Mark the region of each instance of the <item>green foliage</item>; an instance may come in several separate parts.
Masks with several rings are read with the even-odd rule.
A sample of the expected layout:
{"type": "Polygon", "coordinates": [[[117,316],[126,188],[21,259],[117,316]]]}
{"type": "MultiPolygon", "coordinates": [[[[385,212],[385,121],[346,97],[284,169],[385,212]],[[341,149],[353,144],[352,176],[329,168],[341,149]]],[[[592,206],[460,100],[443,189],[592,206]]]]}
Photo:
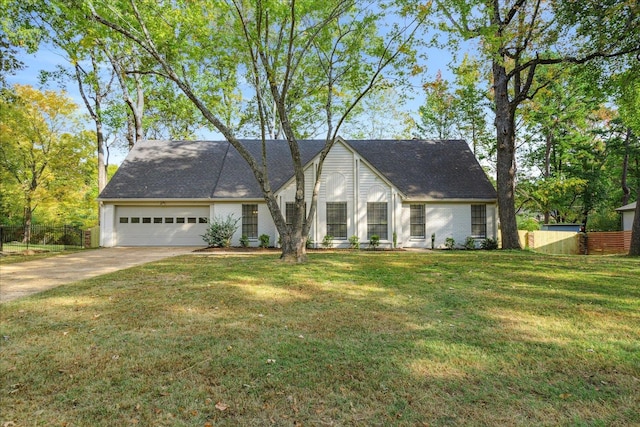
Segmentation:
{"type": "Polygon", "coordinates": [[[397,240],[398,238],[397,233],[395,230],[392,235],[393,249],[397,248],[397,240]]]}
{"type": "Polygon", "coordinates": [[[348,241],[351,249],[359,249],[360,247],[360,240],[358,236],[357,235],[353,235],[349,237],[348,241]]]}
{"type": "Polygon", "coordinates": [[[266,234],[261,234],[259,237],[259,247],[262,248],[268,248],[270,245],[270,236],[266,234]]]}
{"type": "Polygon", "coordinates": [[[64,223],[87,227],[97,224],[97,184],[96,179],[97,173],[92,146],[93,133],[83,131],[77,112],[77,105],[63,93],[52,91],[40,91],[28,86],[15,85],[12,89],[5,89],[0,92],[0,177],[2,181],[0,188],[0,216],[13,223],[32,222],[64,223]]]}
{"type": "Polygon", "coordinates": [[[518,229],[521,230],[531,231],[535,231],[540,229],[540,225],[538,221],[534,218],[527,216],[523,216],[521,215],[517,217],[518,229]]]}
{"type": "Polygon", "coordinates": [[[325,248],[330,248],[334,245],[333,244],[334,237],[330,235],[325,235],[322,242],[322,246],[325,248]]]}
{"type": "Polygon", "coordinates": [[[455,239],[451,237],[447,237],[445,240],[445,247],[450,250],[454,249],[456,244],[455,239]]]}
{"type": "Polygon", "coordinates": [[[464,248],[468,250],[472,250],[476,249],[476,239],[471,236],[467,236],[465,241],[464,248]]]}
{"type": "Polygon", "coordinates": [[[374,250],[379,246],[380,242],[380,236],[375,234],[371,236],[370,237],[369,244],[370,248],[374,249],[374,250]]]}
{"type": "Polygon", "coordinates": [[[489,238],[485,239],[481,242],[481,248],[485,250],[494,250],[498,249],[498,243],[497,239],[489,238]]]}
{"type": "Polygon", "coordinates": [[[621,215],[612,208],[611,209],[600,212],[595,213],[590,215],[587,225],[587,231],[617,231],[621,230],[621,215]]]}
{"type": "Polygon", "coordinates": [[[233,234],[237,231],[240,218],[234,218],[232,213],[225,218],[217,217],[216,216],[210,224],[206,232],[202,237],[209,247],[221,247],[225,248],[230,247],[233,234]]]}
{"type": "Polygon", "coordinates": [[[240,239],[239,241],[241,246],[245,248],[249,246],[249,239],[247,235],[245,234],[243,234],[240,239]]]}

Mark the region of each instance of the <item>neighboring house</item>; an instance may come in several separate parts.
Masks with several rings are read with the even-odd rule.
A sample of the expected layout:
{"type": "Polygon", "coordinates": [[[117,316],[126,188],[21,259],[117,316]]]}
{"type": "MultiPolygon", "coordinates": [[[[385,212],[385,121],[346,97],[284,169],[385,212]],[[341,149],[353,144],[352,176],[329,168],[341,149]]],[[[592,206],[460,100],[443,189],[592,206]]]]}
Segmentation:
{"type": "MultiPolygon", "coordinates": [[[[435,141],[429,140],[365,140],[347,141],[339,139],[328,154],[323,167],[316,215],[311,228],[310,239],[319,247],[325,235],[332,235],[335,247],[349,247],[349,236],[357,235],[365,247],[372,234],[380,235],[381,247],[392,247],[395,232],[398,246],[430,248],[433,234],[436,247],[443,247],[446,238],[451,237],[461,246],[469,236],[479,239],[497,238],[497,193],[466,143],[460,140],[435,141]]],[[[278,234],[259,186],[245,161],[228,141],[145,141],[136,144],[99,197],[101,205],[101,246],[205,246],[202,237],[212,219],[231,215],[241,220],[232,241],[237,246],[242,235],[248,236],[252,246],[257,246],[259,235],[270,235],[272,246],[278,243],[278,234]]],[[[286,217],[292,216],[295,186],[288,144],[281,140],[271,140],[266,143],[270,183],[286,217]]],[[[325,141],[305,140],[299,142],[305,173],[305,193],[310,206],[312,188],[316,177],[318,157],[325,141]]],[[[262,145],[260,141],[241,141],[260,160],[262,145]]]]}
{"type": "Polygon", "coordinates": [[[622,216],[622,231],[632,230],[635,215],[636,205],[637,201],[616,209],[616,211],[620,212],[622,216]]]}

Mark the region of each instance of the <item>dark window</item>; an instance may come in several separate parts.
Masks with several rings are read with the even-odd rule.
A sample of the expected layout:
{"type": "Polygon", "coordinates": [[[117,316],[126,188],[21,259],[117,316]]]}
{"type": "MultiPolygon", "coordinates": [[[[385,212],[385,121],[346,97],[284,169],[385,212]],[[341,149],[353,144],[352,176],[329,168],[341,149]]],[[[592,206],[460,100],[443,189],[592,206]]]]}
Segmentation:
{"type": "Polygon", "coordinates": [[[165,223],[169,224],[174,223],[174,218],[172,217],[166,217],[164,220],[165,223]]]}
{"type": "Polygon", "coordinates": [[[143,223],[146,224],[150,224],[151,222],[151,218],[149,217],[143,217],[142,220],[143,223]]]}
{"type": "Polygon", "coordinates": [[[472,237],[481,238],[486,238],[486,205],[471,205],[471,227],[472,237]]]}
{"type": "Polygon", "coordinates": [[[138,217],[132,217],[131,219],[131,223],[136,223],[136,224],[140,223],[140,218],[138,217]]]}
{"type": "Polygon", "coordinates": [[[347,239],[347,202],[327,202],[326,207],[327,226],[326,235],[332,236],[336,239],[347,239]]]}
{"type": "Polygon", "coordinates": [[[183,224],[185,223],[185,218],[183,217],[177,217],[176,219],[176,223],[183,224]]]}
{"type": "Polygon", "coordinates": [[[410,238],[425,238],[425,206],[420,204],[416,205],[410,205],[410,238]]]}
{"type": "Polygon", "coordinates": [[[199,217],[198,220],[199,223],[204,224],[208,223],[208,218],[204,217],[199,217]]]}
{"type": "Polygon", "coordinates": [[[249,238],[258,238],[258,204],[242,204],[242,234],[245,235],[249,238]]]}
{"type": "Polygon", "coordinates": [[[119,223],[124,224],[128,223],[129,222],[129,218],[127,217],[120,217],[119,219],[119,223]]]}
{"type": "Polygon", "coordinates": [[[164,220],[160,217],[154,217],[153,222],[155,224],[161,224],[163,221],[164,220]]]}
{"type": "Polygon", "coordinates": [[[378,235],[382,241],[388,239],[388,222],[387,217],[388,215],[386,202],[369,202],[367,205],[367,238],[370,239],[372,235],[378,235]]]}
{"type": "Polygon", "coordinates": [[[191,224],[195,224],[196,222],[196,218],[194,217],[188,217],[187,220],[188,223],[191,224]]]}
{"type": "MultiPolygon", "coordinates": [[[[295,211],[295,203],[293,202],[287,202],[285,206],[285,220],[287,225],[291,225],[293,223],[293,219],[295,211]]],[[[305,203],[305,224],[306,222],[306,216],[307,210],[306,201],[305,203]]]]}

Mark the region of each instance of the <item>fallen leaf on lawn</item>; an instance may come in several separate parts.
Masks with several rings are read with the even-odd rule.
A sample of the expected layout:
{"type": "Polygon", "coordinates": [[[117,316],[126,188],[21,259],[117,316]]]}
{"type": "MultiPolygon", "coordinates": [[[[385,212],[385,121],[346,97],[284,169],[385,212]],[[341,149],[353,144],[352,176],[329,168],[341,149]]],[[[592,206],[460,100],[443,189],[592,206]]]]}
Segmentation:
{"type": "Polygon", "coordinates": [[[566,399],[572,396],[571,395],[570,393],[563,393],[558,396],[562,399],[566,399]]]}
{"type": "Polygon", "coordinates": [[[217,402],[215,406],[215,408],[221,411],[226,411],[224,410],[228,409],[228,405],[222,402],[217,402]]]}
{"type": "Polygon", "coordinates": [[[266,363],[268,364],[272,364],[276,363],[276,360],[274,359],[267,359],[266,363]]]}

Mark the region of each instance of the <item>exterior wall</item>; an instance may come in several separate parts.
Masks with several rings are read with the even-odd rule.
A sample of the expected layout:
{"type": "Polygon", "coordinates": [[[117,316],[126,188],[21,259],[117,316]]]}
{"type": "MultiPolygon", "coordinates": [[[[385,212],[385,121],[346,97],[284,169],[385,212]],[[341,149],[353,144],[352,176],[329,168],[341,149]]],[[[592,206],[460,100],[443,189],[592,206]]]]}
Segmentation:
{"type": "Polygon", "coordinates": [[[115,206],[111,204],[104,204],[100,210],[100,222],[101,226],[100,239],[100,246],[105,247],[112,247],[116,245],[115,238],[115,206]]]}
{"type": "MultiPolygon", "coordinates": [[[[404,226],[398,240],[402,242],[401,247],[414,248],[431,248],[431,237],[435,234],[434,248],[444,248],[446,238],[450,237],[454,239],[457,247],[465,244],[467,237],[471,235],[471,205],[480,203],[471,203],[411,202],[413,203],[402,203],[401,222],[404,226]],[[425,204],[425,215],[426,229],[424,238],[410,238],[410,208],[410,204],[425,204]]],[[[487,238],[496,238],[497,228],[497,222],[496,217],[497,209],[495,204],[486,204],[487,238]]]]}
{"type": "MultiPolygon", "coordinates": [[[[326,210],[327,202],[347,202],[347,239],[333,239],[333,247],[349,247],[348,238],[354,235],[359,237],[361,245],[368,245],[367,232],[367,202],[376,201],[388,203],[388,240],[381,240],[380,247],[392,247],[392,233],[398,229],[401,218],[401,205],[400,198],[394,188],[379,177],[362,159],[343,144],[337,143],[330,152],[325,161],[320,179],[321,184],[319,189],[317,211],[310,232],[310,237],[316,247],[320,247],[326,233],[327,223],[326,210]]],[[[305,194],[308,207],[310,206],[317,165],[314,163],[307,168],[305,175],[305,194]]],[[[284,211],[287,202],[293,202],[295,193],[295,182],[292,182],[279,192],[281,209],[284,211]]]]}
{"type": "Polygon", "coordinates": [[[625,231],[632,230],[633,223],[635,214],[635,211],[623,211],[622,214],[622,230],[625,231]]]}
{"type": "MultiPolygon", "coordinates": [[[[211,206],[212,218],[216,218],[226,219],[228,215],[233,215],[233,217],[239,219],[238,223],[238,227],[231,240],[231,246],[239,246],[242,235],[242,204],[257,204],[258,208],[258,236],[265,234],[270,235],[270,246],[276,245],[278,236],[277,238],[276,228],[268,208],[265,202],[250,201],[240,202],[221,202],[215,203],[211,206]]],[[[249,246],[254,247],[258,247],[260,242],[259,239],[249,239],[249,246]]]]}

